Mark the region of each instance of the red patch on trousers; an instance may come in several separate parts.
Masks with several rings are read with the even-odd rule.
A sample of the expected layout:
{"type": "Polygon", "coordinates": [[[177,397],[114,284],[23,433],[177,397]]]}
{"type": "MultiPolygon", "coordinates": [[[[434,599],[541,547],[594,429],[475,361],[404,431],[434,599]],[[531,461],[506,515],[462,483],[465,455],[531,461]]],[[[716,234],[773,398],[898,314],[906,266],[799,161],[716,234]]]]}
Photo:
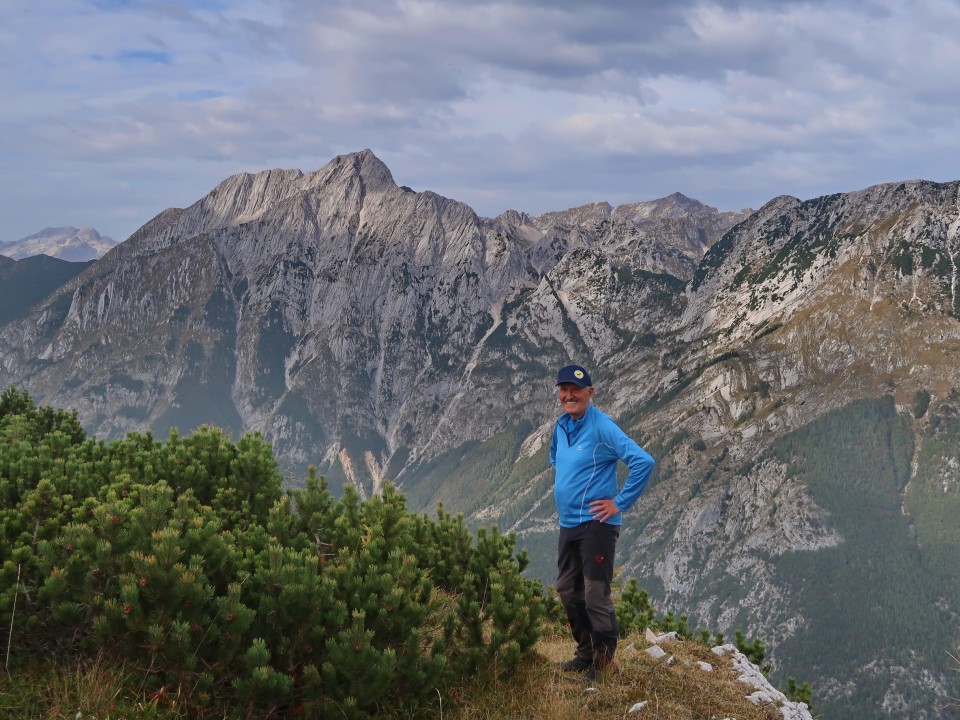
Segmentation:
{"type": "Polygon", "coordinates": [[[599,554],[595,556],[595,561],[598,565],[604,562],[604,556],[599,554]]]}

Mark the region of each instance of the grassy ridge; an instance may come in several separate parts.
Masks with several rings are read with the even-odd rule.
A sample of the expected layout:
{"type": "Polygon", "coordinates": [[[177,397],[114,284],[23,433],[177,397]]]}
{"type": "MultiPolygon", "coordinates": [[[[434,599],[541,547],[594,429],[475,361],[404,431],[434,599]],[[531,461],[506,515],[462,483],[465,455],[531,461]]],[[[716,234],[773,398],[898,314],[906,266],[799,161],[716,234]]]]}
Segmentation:
{"type": "MultiPolygon", "coordinates": [[[[573,647],[563,626],[548,625],[534,651],[516,672],[507,676],[477,675],[465,677],[438,695],[436,707],[415,717],[454,720],[514,720],[518,718],[537,718],[541,720],[581,720],[585,717],[608,719],[623,718],[634,704],[646,702],[646,707],[637,717],[689,720],[713,717],[734,717],[740,720],[778,720],[782,716],[774,706],[755,706],[745,698],[754,689],[739,682],[728,662],[719,660],[707,647],[693,641],[673,641],[662,646],[676,660],[672,663],[654,660],[642,650],[647,646],[638,634],[623,639],[616,672],[603,674],[596,683],[584,683],[578,674],[562,673],[556,665],[569,657],[573,647]],[[703,661],[714,667],[709,673],[696,665],[703,661]]],[[[77,717],[104,720],[187,720],[222,720],[234,716],[193,708],[189,714],[156,694],[138,690],[135,674],[96,660],[75,665],[40,665],[12,676],[0,675],[0,717],[58,720],[77,717]]]]}

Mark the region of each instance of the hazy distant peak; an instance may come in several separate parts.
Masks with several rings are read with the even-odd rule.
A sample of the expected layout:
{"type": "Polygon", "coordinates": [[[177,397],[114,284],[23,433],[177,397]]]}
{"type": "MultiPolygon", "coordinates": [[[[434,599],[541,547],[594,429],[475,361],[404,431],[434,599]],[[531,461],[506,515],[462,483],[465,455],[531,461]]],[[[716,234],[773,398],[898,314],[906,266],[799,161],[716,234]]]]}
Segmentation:
{"type": "Polygon", "coordinates": [[[118,243],[111,238],[101,235],[92,227],[77,228],[68,226],[66,227],[48,227],[36,233],[0,246],[4,254],[14,260],[18,260],[37,255],[45,255],[72,262],[83,262],[99,258],[118,243]]]}

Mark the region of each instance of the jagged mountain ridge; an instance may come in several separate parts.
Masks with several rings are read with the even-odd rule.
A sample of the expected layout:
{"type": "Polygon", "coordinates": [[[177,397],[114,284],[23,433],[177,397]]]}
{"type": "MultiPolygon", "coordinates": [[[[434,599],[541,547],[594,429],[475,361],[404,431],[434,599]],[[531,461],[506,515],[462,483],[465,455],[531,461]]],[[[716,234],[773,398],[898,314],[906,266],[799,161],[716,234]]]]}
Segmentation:
{"type": "MultiPolygon", "coordinates": [[[[475,344],[500,321],[496,310],[514,294],[537,287],[542,276],[573,248],[587,250],[610,236],[621,244],[627,225],[611,212],[588,213],[587,222],[572,224],[562,212],[550,218],[480,219],[466,206],[430,193],[413,193],[397,187],[385,166],[368,152],[336,159],[317,173],[278,171],[230,177],[189,209],[166,211],[139,230],[74,285],[63,290],[29,335],[31,347],[12,348],[4,363],[13,378],[25,372],[43,397],[71,398],[97,433],[107,436],[177,417],[175,387],[182,382],[230,387],[232,430],[263,429],[298,462],[320,462],[323,458],[308,453],[326,445],[328,458],[338,453],[338,428],[314,429],[313,415],[360,416],[350,429],[376,428],[382,453],[404,445],[405,415],[419,412],[405,404],[414,382],[437,382],[440,397],[458,396],[443,375],[451,370],[466,373],[475,344]],[[303,397],[300,384],[338,386],[345,395],[368,398],[367,407],[340,412],[334,397],[303,397]],[[125,355],[113,366],[98,348],[138,335],[137,353],[125,355]],[[170,362],[170,343],[203,357],[201,374],[192,380],[190,363],[170,362]],[[306,418],[275,421],[285,404],[307,404],[306,418]],[[255,358],[272,327],[282,338],[265,349],[275,351],[266,363],[255,358]],[[235,359],[213,355],[228,344],[235,359]],[[30,364],[36,356],[46,362],[41,369],[30,364]]],[[[711,229],[687,228],[682,248],[650,241],[636,264],[656,270],[691,268],[703,251],[703,236],[712,241],[739,216],[715,213],[711,229]]],[[[642,236],[644,227],[635,222],[629,231],[642,236]]]]}
{"type": "MultiPolygon", "coordinates": [[[[334,482],[351,481],[368,495],[386,478],[397,482],[415,505],[428,509],[438,502],[518,532],[548,577],[555,525],[544,445],[556,411],[551,380],[556,366],[572,358],[596,368],[597,404],[620,419],[660,460],[659,477],[624,529],[622,565],[651,586],[658,601],[721,628],[740,627],[770,639],[774,658],[790,669],[791,649],[816,623],[792,582],[795,558],[839,552],[852,545],[853,531],[838,521],[840,509],[777,445],[862,400],[893,399],[869,418],[881,434],[910,437],[916,448],[897,512],[914,521],[928,548],[936,544],[917,493],[943,480],[942,506],[956,495],[955,450],[939,450],[956,383],[957,183],[896,183],[808,201],[778,197],[755,213],[720,213],[682,196],[617,208],[601,203],[534,218],[515,210],[489,220],[453,200],[396,186],[387,168],[368,151],[338,158],[316,173],[280,171],[230,177],[191,208],[163,212],[25,319],[0,328],[0,379],[27,386],[40,400],[78,408],[85,423],[100,436],[151,426],[158,432],[212,420],[236,433],[253,429],[267,432],[292,479],[312,461],[334,482]],[[904,424],[921,390],[930,393],[930,412],[904,424]]],[[[888,716],[919,692],[942,698],[949,693],[949,674],[922,658],[891,664],[867,650],[856,661],[880,677],[898,678],[875,704],[888,716]]],[[[819,674],[836,706],[851,703],[844,665],[819,674]]],[[[958,610],[948,596],[932,602],[946,618],[958,610]]]]}

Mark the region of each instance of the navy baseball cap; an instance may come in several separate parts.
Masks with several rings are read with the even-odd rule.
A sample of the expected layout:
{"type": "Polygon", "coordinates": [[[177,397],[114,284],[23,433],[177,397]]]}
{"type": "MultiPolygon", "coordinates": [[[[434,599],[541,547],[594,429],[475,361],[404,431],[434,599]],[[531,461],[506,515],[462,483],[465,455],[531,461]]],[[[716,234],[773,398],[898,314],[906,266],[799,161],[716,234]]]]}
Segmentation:
{"type": "Polygon", "coordinates": [[[562,368],[558,371],[556,384],[571,383],[583,388],[588,387],[592,387],[592,382],[588,372],[582,366],[576,365],[570,365],[562,368]]]}

